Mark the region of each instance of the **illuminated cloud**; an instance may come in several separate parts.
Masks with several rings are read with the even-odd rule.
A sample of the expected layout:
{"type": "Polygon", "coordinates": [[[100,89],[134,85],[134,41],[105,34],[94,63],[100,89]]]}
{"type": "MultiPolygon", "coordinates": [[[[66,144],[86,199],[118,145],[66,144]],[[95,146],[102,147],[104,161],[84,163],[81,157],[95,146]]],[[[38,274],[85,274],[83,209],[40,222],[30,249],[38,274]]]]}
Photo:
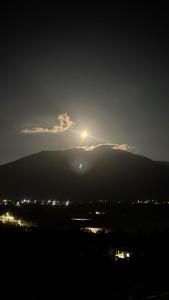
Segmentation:
{"type": "Polygon", "coordinates": [[[109,148],[112,149],[122,150],[126,151],[131,149],[134,147],[132,147],[127,144],[119,144],[103,143],[105,144],[100,144],[88,146],[89,145],[85,146],[80,146],[76,148],[80,149],[84,149],[86,151],[91,151],[96,149],[100,147],[104,147],[104,146],[109,148]]]}
{"type": "Polygon", "coordinates": [[[48,127],[50,128],[36,127],[22,130],[21,132],[29,134],[38,133],[60,133],[64,132],[70,128],[75,126],[76,124],[71,120],[70,116],[66,113],[65,113],[57,116],[57,117],[59,124],[58,126],[48,127]]]}

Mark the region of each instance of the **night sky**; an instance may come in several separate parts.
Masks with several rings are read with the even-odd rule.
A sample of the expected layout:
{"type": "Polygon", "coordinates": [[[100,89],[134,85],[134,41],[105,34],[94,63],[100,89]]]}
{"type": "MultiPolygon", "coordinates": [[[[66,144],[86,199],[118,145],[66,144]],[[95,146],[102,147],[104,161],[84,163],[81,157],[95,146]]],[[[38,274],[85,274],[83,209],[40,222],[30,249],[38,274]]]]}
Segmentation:
{"type": "Polygon", "coordinates": [[[129,144],[131,151],[156,160],[169,160],[169,11],[162,1],[158,1],[158,5],[149,1],[134,1],[138,4],[128,2],[113,5],[94,2],[89,4],[85,1],[79,1],[80,4],[46,4],[30,3],[23,5],[7,4],[0,4],[0,31],[1,35],[0,64],[0,164],[2,164],[39,151],[63,149],[81,145],[82,141],[78,133],[86,129],[90,132],[86,144],[91,145],[101,143],[129,144]],[[21,131],[35,127],[51,128],[58,125],[57,116],[66,113],[77,126],[58,133],[49,132],[28,134],[21,131]]]}

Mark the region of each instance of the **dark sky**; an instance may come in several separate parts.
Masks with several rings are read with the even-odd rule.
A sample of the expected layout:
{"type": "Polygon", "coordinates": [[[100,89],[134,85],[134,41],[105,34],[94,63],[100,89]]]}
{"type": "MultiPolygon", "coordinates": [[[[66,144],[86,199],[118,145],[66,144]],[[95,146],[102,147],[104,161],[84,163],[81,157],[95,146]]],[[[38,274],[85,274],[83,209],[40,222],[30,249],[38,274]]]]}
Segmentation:
{"type": "MultiPolygon", "coordinates": [[[[23,134],[20,130],[33,127],[47,127],[56,125],[57,121],[56,117],[61,113],[68,113],[76,124],[79,131],[88,128],[92,136],[96,136],[99,142],[120,143],[126,143],[133,147],[133,151],[156,160],[169,160],[169,11],[163,2],[135,1],[137,4],[128,1],[124,4],[120,1],[113,5],[93,2],[93,5],[83,0],[78,4],[51,4],[44,5],[26,1],[30,4],[0,4],[0,30],[1,34],[0,69],[0,163],[4,163],[41,150],[52,150],[81,145],[80,136],[69,130],[59,134],[48,133],[32,134],[23,134]]],[[[89,138],[87,144],[97,144],[97,141],[89,138]]]]}

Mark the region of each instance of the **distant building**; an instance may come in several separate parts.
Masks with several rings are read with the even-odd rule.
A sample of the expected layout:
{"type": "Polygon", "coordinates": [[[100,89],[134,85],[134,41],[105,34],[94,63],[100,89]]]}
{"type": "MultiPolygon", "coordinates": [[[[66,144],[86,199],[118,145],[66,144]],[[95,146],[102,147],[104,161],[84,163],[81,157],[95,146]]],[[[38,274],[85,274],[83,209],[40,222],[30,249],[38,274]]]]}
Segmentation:
{"type": "Polygon", "coordinates": [[[101,227],[83,227],[85,228],[81,228],[81,230],[87,233],[99,234],[100,233],[109,233],[111,230],[107,228],[101,227]]]}
{"type": "Polygon", "coordinates": [[[131,253],[129,251],[121,250],[115,250],[115,260],[122,259],[129,259],[131,257],[131,253]]]}

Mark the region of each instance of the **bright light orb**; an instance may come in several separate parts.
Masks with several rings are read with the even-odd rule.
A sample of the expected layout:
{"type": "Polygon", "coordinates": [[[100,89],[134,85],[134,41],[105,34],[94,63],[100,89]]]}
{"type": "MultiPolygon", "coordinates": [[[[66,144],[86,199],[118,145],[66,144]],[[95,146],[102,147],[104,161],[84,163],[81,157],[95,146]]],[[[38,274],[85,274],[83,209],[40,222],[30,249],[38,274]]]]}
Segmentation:
{"type": "Polygon", "coordinates": [[[83,131],[81,134],[82,139],[85,139],[88,135],[87,131],[83,131]]]}

